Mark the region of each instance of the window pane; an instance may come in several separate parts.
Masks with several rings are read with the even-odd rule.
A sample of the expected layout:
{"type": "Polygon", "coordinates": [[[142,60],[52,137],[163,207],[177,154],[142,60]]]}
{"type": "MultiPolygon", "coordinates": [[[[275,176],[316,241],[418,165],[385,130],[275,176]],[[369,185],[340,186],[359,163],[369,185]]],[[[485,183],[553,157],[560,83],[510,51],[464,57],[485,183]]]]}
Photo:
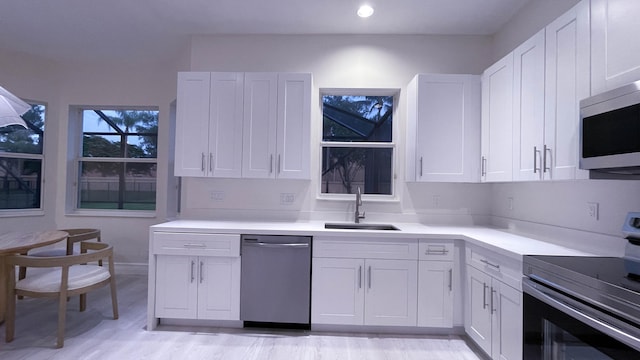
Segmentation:
{"type": "Polygon", "coordinates": [[[21,159],[0,157],[0,209],[39,209],[41,206],[40,202],[41,194],[42,160],[38,159],[21,159]]]}
{"type": "Polygon", "coordinates": [[[156,163],[93,162],[85,161],[80,163],[79,208],[88,209],[114,209],[137,210],[155,210],[156,190],[156,163]]]}
{"type": "Polygon", "coordinates": [[[351,95],[347,96],[329,95],[323,95],[323,141],[360,142],[392,142],[392,128],[393,96],[371,96],[351,95]]]}
{"type": "Polygon", "coordinates": [[[18,125],[12,125],[5,127],[0,127],[0,152],[34,154],[43,154],[43,142],[45,111],[45,106],[36,104],[26,113],[22,117],[30,128],[26,129],[22,126],[18,125]]]}
{"type": "Polygon", "coordinates": [[[361,188],[362,193],[371,194],[392,195],[392,148],[359,148],[337,147],[323,147],[322,166],[322,193],[331,193],[352,194],[356,192],[357,186],[361,188]]]}
{"type": "Polygon", "coordinates": [[[109,157],[132,158],[157,158],[158,111],[120,110],[83,110],[83,157],[109,157]]]}

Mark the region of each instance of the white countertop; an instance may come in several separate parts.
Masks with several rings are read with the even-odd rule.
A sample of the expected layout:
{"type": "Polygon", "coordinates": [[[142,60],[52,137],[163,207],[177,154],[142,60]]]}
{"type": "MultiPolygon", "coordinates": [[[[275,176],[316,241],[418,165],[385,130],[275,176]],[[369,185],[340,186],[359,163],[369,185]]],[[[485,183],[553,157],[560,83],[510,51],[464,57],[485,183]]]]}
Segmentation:
{"type": "Polygon", "coordinates": [[[470,244],[478,245],[503,255],[521,260],[523,255],[557,255],[588,256],[592,254],[532,238],[514,234],[504,230],[485,227],[445,226],[433,226],[414,223],[391,223],[400,230],[362,230],[324,229],[325,221],[289,222],[222,221],[196,220],[176,220],[152,226],[150,231],[196,232],[278,235],[328,236],[357,237],[439,239],[463,240],[470,244]]]}

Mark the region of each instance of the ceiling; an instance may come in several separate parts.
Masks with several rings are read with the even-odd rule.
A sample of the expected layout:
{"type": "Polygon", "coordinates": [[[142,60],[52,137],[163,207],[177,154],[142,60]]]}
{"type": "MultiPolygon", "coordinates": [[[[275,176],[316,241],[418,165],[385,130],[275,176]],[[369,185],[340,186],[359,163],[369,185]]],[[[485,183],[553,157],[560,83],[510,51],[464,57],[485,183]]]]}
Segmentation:
{"type": "Polygon", "coordinates": [[[469,34],[488,35],[497,32],[528,0],[268,0],[26,0],[8,0],[3,2],[0,14],[0,51],[23,52],[59,61],[91,61],[125,59],[131,61],[145,58],[154,61],[171,61],[184,49],[190,35],[225,34],[469,34]],[[364,2],[371,4],[376,11],[370,18],[362,19],[356,16],[357,7],[364,2]]]}

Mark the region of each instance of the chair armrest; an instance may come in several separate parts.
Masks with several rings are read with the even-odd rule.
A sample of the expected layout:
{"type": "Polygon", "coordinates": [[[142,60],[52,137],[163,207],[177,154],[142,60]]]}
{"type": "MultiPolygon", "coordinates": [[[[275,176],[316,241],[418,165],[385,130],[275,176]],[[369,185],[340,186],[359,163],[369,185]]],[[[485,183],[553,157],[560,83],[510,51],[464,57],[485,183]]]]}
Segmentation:
{"type": "Polygon", "coordinates": [[[76,255],[59,256],[53,257],[42,257],[19,255],[10,255],[5,258],[6,264],[10,266],[33,267],[63,267],[92,262],[109,258],[112,262],[113,254],[113,247],[104,243],[98,243],[103,247],[97,251],[87,252],[76,255]]]}

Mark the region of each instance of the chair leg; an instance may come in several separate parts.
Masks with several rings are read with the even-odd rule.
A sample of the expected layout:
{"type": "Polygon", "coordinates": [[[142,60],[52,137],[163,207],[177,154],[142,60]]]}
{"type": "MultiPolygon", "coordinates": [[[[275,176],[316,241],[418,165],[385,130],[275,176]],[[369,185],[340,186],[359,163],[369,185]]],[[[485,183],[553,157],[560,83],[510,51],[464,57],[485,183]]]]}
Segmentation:
{"type": "Polygon", "coordinates": [[[113,315],[114,320],[119,318],[118,307],[116,290],[116,286],[115,277],[112,276],[111,279],[110,284],[112,301],[113,315]]]}
{"type": "Polygon", "coordinates": [[[59,302],[58,319],[57,342],[57,348],[62,348],[64,345],[64,332],[65,328],[66,316],[67,300],[66,291],[60,291],[59,302]]]}
{"type": "Polygon", "coordinates": [[[86,293],[79,295],[79,311],[82,312],[86,310],[86,293]]]}
{"type": "Polygon", "coordinates": [[[7,297],[5,319],[5,341],[8,343],[14,340],[15,330],[16,306],[16,297],[13,283],[11,288],[7,290],[7,297]]]}

